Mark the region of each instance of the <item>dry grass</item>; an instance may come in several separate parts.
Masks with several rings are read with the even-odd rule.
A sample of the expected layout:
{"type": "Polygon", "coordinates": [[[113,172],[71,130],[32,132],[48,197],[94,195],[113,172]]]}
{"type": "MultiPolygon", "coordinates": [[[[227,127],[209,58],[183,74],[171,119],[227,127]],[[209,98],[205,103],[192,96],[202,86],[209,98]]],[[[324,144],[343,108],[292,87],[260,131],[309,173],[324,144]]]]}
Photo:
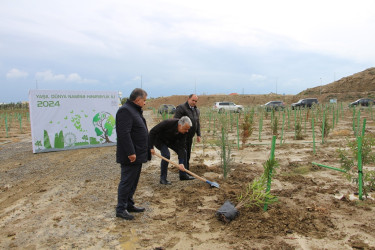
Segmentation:
{"type": "Polygon", "coordinates": [[[347,129],[342,129],[340,130],[334,130],[331,134],[331,136],[336,136],[340,137],[345,136],[350,136],[354,133],[351,130],[347,129]]]}

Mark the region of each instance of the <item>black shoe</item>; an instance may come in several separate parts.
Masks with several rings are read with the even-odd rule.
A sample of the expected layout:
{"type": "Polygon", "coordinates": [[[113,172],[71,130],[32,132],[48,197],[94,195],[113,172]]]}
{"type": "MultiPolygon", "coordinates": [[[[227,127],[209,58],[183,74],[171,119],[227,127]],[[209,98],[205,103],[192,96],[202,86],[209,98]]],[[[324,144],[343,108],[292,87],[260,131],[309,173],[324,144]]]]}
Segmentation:
{"type": "Polygon", "coordinates": [[[132,212],[137,212],[135,213],[140,212],[144,212],[145,210],[145,208],[141,207],[132,206],[128,206],[127,209],[127,211],[132,212]]]}
{"type": "Polygon", "coordinates": [[[194,177],[187,174],[186,175],[182,175],[180,176],[180,180],[194,180],[195,178],[194,177]]]}
{"type": "Polygon", "coordinates": [[[160,184],[167,185],[171,185],[171,182],[167,181],[169,180],[161,179],[160,182],[160,184]]]}
{"type": "Polygon", "coordinates": [[[126,220],[133,220],[134,218],[134,216],[130,214],[127,210],[124,210],[124,211],[120,213],[118,212],[116,212],[116,217],[118,217],[122,218],[126,220]]]}

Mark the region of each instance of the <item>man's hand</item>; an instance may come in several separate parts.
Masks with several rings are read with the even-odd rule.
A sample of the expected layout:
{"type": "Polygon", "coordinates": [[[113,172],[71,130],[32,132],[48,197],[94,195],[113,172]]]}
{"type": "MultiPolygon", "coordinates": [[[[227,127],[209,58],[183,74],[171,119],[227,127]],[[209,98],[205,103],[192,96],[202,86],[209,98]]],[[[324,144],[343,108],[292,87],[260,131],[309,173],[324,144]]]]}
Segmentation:
{"type": "Polygon", "coordinates": [[[130,161],[130,162],[134,162],[136,159],[136,154],[132,154],[134,155],[129,155],[128,157],[130,161]]]}
{"type": "Polygon", "coordinates": [[[197,141],[198,143],[201,142],[201,137],[199,136],[197,136],[197,141]]]}
{"type": "Polygon", "coordinates": [[[185,170],[184,164],[179,164],[179,170],[180,170],[184,172],[185,172],[186,168],[185,170]]]}

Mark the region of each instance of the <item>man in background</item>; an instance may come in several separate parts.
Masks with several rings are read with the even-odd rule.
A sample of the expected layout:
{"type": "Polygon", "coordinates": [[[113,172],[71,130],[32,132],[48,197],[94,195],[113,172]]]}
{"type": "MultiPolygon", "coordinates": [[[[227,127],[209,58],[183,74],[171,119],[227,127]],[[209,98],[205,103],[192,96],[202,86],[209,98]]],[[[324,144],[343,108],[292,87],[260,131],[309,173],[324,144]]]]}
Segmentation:
{"type": "MultiPolygon", "coordinates": [[[[196,105],[198,101],[198,96],[194,94],[190,94],[186,102],[177,106],[176,108],[176,112],[174,116],[174,118],[182,118],[180,117],[185,116],[189,117],[192,123],[192,127],[189,130],[186,140],[187,162],[185,168],[189,170],[189,164],[193,139],[194,136],[197,135],[197,142],[200,142],[201,140],[200,122],[199,120],[200,112],[196,105]]],[[[187,174],[186,175],[188,179],[193,179],[195,178],[187,174]]]]}

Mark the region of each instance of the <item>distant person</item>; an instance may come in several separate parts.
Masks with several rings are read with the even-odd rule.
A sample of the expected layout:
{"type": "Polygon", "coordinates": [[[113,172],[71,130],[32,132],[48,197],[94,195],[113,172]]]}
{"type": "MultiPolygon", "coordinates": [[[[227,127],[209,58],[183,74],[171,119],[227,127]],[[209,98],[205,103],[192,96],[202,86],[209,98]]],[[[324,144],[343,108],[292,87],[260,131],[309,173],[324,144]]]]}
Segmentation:
{"type": "MultiPolygon", "coordinates": [[[[191,154],[191,150],[194,136],[197,135],[197,142],[200,142],[201,140],[200,122],[199,118],[200,116],[200,112],[196,105],[198,101],[198,96],[194,94],[190,94],[186,102],[177,106],[174,118],[179,118],[183,116],[188,116],[192,122],[192,126],[189,131],[187,135],[186,143],[187,159],[186,169],[190,170],[189,169],[189,163],[191,154]]],[[[194,179],[195,178],[189,175],[188,175],[190,179],[194,179]]]]}
{"type": "MultiPolygon", "coordinates": [[[[190,118],[186,116],[184,116],[179,119],[170,119],[162,121],[151,129],[149,134],[150,138],[150,144],[160,150],[161,155],[170,160],[170,152],[168,148],[170,148],[176,152],[178,156],[179,166],[179,176],[180,180],[191,180],[185,171],[186,161],[186,140],[187,134],[192,125],[190,118]]],[[[168,162],[164,160],[161,160],[161,165],[160,184],[169,185],[172,183],[167,180],[168,162]]],[[[154,149],[151,149],[151,153],[154,154],[154,149]]]]}
{"type": "Polygon", "coordinates": [[[133,90],[125,104],[117,110],[116,119],[117,147],[116,157],[117,163],[121,163],[121,179],[118,188],[118,203],[116,209],[116,216],[127,220],[131,220],[135,217],[129,212],[144,212],[145,208],[135,206],[135,202],[133,198],[140,177],[142,165],[144,163],[151,159],[151,153],[149,143],[149,137],[148,130],[145,118],[143,116],[143,112],[142,108],[146,105],[147,93],[143,89],[137,88],[133,90]]]}

